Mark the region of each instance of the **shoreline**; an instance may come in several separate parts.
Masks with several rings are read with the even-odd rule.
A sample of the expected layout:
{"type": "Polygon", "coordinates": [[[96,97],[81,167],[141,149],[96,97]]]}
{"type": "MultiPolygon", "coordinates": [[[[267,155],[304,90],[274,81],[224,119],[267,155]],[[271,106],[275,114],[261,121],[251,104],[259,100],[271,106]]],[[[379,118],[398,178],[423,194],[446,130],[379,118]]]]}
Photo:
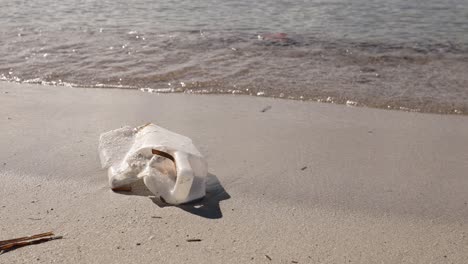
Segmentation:
{"type": "Polygon", "coordinates": [[[172,88],[161,88],[157,89],[149,88],[143,88],[134,86],[122,85],[115,85],[111,84],[96,86],[88,86],[65,82],[58,82],[53,81],[49,82],[44,81],[38,82],[19,82],[12,80],[0,79],[0,82],[13,83],[23,85],[33,85],[74,88],[83,89],[94,89],[129,90],[158,95],[175,94],[221,96],[241,96],[287,100],[299,102],[320,103],[327,104],[340,105],[350,107],[355,107],[375,109],[406,112],[428,114],[445,115],[468,116],[468,112],[457,109],[453,109],[450,111],[445,110],[445,111],[440,110],[436,112],[427,110],[423,111],[417,108],[411,108],[391,103],[385,107],[381,105],[370,105],[347,98],[341,98],[329,96],[327,97],[302,98],[302,96],[297,97],[291,96],[286,97],[279,94],[266,94],[262,91],[257,93],[257,95],[240,90],[233,89],[225,92],[216,90],[212,91],[198,90],[189,90],[171,91],[172,88]]]}
{"type": "Polygon", "coordinates": [[[91,89],[32,85],[0,82],[0,147],[0,240],[50,231],[63,235],[64,239],[22,248],[0,255],[0,263],[105,263],[109,262],[168,263],[292,263],[370,263],[383,262],[387,263],[468,262],[468,192],[468,164],[468,118],[463,115],[442,115],[399,111],[245,96],[165,94],[148,94],[133,90],[91,89]],[[166,128],[190,137],[208,162],[211,186],[207,198],[197,205],[163,206],[152,200],[142,186],[130,194],[113,193],[108,186],[106,172],[100,168],[97,147],[100,133],[126,125],[136,126],[151,121],[166,128]],[[189,239],[202,239],[193,244],[189,239]]]}

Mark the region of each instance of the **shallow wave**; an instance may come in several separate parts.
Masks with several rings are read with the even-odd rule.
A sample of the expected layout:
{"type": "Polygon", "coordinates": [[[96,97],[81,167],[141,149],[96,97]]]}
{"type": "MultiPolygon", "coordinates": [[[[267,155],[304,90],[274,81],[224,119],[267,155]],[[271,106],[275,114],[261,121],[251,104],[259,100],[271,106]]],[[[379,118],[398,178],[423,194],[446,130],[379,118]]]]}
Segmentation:
{"type": "Polygon", "coordinates": [[[189,31],[146,33],[130,31],[119,34],[99,29],[94,32],[88,31],[70,35],[63,33],[59,38],[52,32],[32,32],[7,37],[0,52],[6,55],[0,67],[0,76],[2,80],[32,83],[87,87],[138,89],[145,88],[149,91],[200,93],[231,93],[328,102],[375,107],[439,113],[468,113],[468,78],[465,73],[468,68],[468,50],[465,46],[448,42],[432,43],[400,43],[358,42],[347,40],[322,40],[302,34],[268,33],[255,34],[231,31],[189,31]]]}

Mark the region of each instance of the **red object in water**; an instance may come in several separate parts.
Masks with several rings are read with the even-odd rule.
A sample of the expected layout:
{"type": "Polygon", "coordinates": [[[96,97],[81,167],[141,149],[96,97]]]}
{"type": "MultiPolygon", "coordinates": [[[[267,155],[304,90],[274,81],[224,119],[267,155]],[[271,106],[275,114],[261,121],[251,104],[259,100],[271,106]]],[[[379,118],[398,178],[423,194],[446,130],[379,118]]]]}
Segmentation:
{"type": "Polygon", "coordinates": [[[268,33],[260,35],[259,34],[259,39],[263,40],[276,41],[285,42],[283,41],[288,41],[289,39],[286,33],[268,33]]]}

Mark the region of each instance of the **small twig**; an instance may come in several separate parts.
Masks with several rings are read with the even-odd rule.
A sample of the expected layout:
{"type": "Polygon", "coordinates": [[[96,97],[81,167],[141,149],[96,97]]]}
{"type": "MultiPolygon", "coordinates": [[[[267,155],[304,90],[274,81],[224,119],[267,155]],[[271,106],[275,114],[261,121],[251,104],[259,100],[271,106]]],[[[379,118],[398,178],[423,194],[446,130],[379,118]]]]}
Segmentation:
{"type": "Polygon", "coordinates": [[[270,262],[272,259],[270,256],[266,255],[265,256],[270,262]]]}
{"type": "MultiPolygon", "coordinates": [[[[45,232],[47,233],[43,233],[35,235],[24,237],[17,238],[13,239],[0,241],[0,246],[12,243],[24,241],[31,240],[39,238],[48,237],[48,236],[52,236],[54,235],[53,232],[45,232]]],[[[1,247],[0,249],[2,249],[1,247]]]]}
{"type": "Polygon", "coordinates": [[[8,252],[10,250],[18,248],[25,246],[38,244],[54,240],[61,239],[64,237],[60,236],[54,236],[56,237],[43,238],[30,241],[20,242],[15,243],[7,245],[5,245],[6,249],[2,250],[2,253],[8,252]]]}
{"type": "Polygon", "coordinates": [[[54,237],[42,238],[30,241],[18,242],[13,243],[4,245],[0,247],[0,248],[3,252],[3,253],[12,249],[30,245],[39,244],[41,243],[64,238],[61,236],[56,236],[54,237]]]}
{"type": "Polygon", "coordinates": [[[56,236],[51,232],[46,232],[48,233],[44,233],[26,237],[22,237],[13,239],[0,241],[0,255],[17,248],[30,245],[38,244],[49,241],[64,238],[61,236],[56,236]]]}
{"type": "Polygon", "coordinates": [[[267,106],[261,110],[261,112],[265,112],[272,108],[271,106],[267,106]]]}
{"type": "Polygon", "coordinates": [[[185,241],[190,242],[200,242],[203,240],[199,239],[188,239],[185,241]]]}

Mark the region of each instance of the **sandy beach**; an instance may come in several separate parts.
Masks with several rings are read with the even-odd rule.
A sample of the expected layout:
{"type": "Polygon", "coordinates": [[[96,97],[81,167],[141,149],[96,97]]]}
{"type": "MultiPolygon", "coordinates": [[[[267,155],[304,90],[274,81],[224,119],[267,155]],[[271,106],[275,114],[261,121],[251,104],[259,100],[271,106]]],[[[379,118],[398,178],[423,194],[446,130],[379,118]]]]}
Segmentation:
{"type": "Polygon", "coordinates": [[[0,255],[0,263],[468,263],[468,116],[424,114],[265,98],[223,95],[151,94],[133,90],[93,89],[29,85],[0,82],[0,240],[52,231],[63,239],[17,249],[0,255]],[[97,146],[100,133],[127,125],[135,126],[151,122],[190,137],[209,162],[208,196],[199,203],[180,206],[165,206],[152,198],[142,185],[135,186],[133,193],[115,193],[109,189],[106,171],[100,168],[97,146]]]}

